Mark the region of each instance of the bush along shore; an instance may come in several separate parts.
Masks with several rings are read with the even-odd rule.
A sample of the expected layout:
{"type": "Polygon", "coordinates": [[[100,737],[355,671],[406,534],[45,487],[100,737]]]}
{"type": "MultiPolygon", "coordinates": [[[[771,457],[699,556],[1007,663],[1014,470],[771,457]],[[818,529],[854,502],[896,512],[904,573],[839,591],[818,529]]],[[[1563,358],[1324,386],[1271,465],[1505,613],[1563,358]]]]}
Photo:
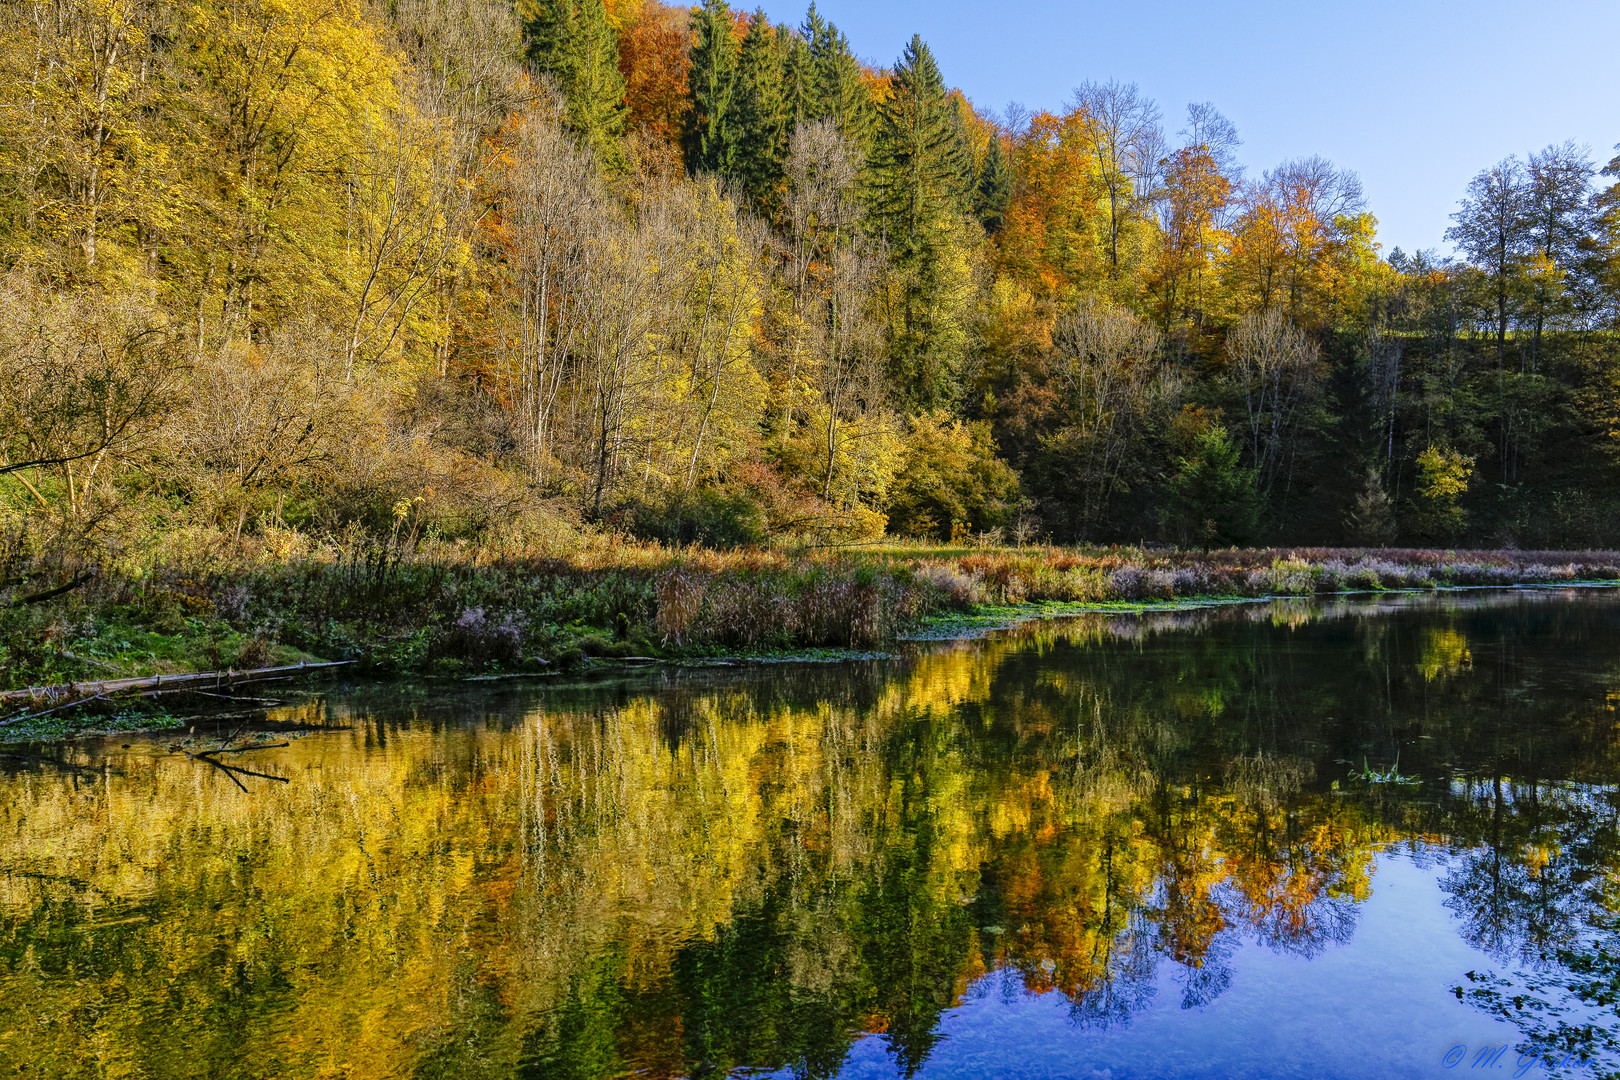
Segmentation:
{"type": "Polygon", "coordinates": [[[615,658],[684,659],[818,649],[872,650],[935,624],[958,625],[987,610],[1032,605],[1100,606],[1375,590],[1609,581],[1620,578],[1620,552],[1565,552],[1314,549],[1171,551],[1138,549],[872,547],[863,549],[710,551],[613,542],[550,557],[499,555],[449,545],[332,547],[279,557],[265,550],[197,551],[135,570],[63,565],[14,566],[0,578],[0,689],[341,660],[360,673],[451,677],[556,672],[615,658]]]}

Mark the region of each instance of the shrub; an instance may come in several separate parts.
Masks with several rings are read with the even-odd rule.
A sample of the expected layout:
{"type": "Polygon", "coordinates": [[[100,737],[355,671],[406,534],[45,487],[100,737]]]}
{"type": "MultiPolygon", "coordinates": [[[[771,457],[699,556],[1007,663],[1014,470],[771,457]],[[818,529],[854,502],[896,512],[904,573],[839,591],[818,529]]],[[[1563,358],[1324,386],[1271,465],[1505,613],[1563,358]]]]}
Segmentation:
{"type": "Polygon", "coordinates": [[[448,629],[436,653],[440,656],[451,657],[476,663],[491,662],[514,664],[520,660],[525,618],[509,612],[496,615],[488,613],[481,607],[465,608],[448,629]]]}
{"type": "Polygon", "coordinates": [[[889,527],[899,535],[949,537],[958,523],[968,531],[991,531],[1011,520],[1018,498],[1018,476],[997,456],[988,423],[957,420],[940,411],[911,418],[904,462],[894,481],[889,509],[889,527]]]}
{"type": "Polygon", "coordinates": [[[1300,595],[1313,593],[1316,588],[1316,576],[1310,563],[1298,556],[1285,559],[1274,559],[1266,579],[1268,591],[1280,594],[1300,595]]]}
{"type": "Polygon", "coordinates": [[[768,534],[766,516],[760,504],[746,492],[704,488],[692,492],[676,491],[659,498],[630,502],[610,516],[610,520],[637,538],[674,546],[697,545],[710,548],[729,549],[760,544],[768,534]]]}

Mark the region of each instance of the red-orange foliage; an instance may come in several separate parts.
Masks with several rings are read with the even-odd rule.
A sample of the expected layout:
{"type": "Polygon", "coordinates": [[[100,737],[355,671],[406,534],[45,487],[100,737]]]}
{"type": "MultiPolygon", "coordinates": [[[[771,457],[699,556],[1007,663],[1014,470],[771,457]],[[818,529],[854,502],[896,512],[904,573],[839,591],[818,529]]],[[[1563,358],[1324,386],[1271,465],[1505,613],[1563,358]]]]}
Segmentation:
{"type": "Polygon", "coordinates": [[[1090,164],[1087,123],[1079,112],[1070,112],[1062,117],[1043,111],[1032,118],[1025,132],[1013,141],[1014,192],[998,242],[1001,266],[1027,284],[1039,296],[1060,296],[1081,282],[1095,278],[1100,272],[1102,254],[1098,203],[1099,193],[1090,164]]]}
{"type": "Polygon", "coordinates": [[[653,147],[674,155],[679,160],[682,117],[687,102],[690,59],[690,12],[687,8],[667,5],[655,0],[644,0],[639,9],[630,12],[619,29],[619,69],[625,81],[625,101],[629,130],[641,132],[653,147]]]}

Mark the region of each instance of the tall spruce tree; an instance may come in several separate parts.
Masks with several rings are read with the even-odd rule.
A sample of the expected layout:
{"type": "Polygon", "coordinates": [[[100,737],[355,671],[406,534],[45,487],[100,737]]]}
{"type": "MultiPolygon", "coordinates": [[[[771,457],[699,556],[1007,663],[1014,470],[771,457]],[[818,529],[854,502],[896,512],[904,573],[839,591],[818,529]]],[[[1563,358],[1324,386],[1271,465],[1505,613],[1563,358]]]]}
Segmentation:
{"type": "Polygon", "coordinates": [[[889,245],[894,280],[890,292],[890,345],[895,379],[918,407],[931,408],[950,402],[956,391],[955,376],[967,343],[964,321],[970,286],[963,212],[969,204],[967,185],[968,155],[957,113],[930,49],[915,35],[893,69],[890,96],[882,107],[871,160],[870,223],[889,245]]]}
{"type": "Polygon", "coordinates": [[[812,66],[812,72],[806,93],[811,103],[811,112],[805,119],[814,120],[825,118],[820,93],[819,59],[831,27],[820,15],[813,0],[797,33],[807,47],[812,66]]]}
{"type": "Polygon", "coordinates": [[[690,106],[687,117],[686,158],[688,171],[732,175],[739,136],[734,100],[738,73],[738,45],[734,32],[731,12],[725,0],[706,0],[693,14],[693,41],[688,79],[690,106]]]}
{"type": "Polygon", "coordinates": [[[807,39],[783,24],[777,28],[779,53],[782,58],[784,104],[786,113],[786,125],[789,135],[798,124],[812,121],[818,118],[815,66],[807,39]]]}
{"type": "Polygon", "coordinates": [[[949,94],[947,98],[951,125],[957,146],[961,149],[958,158],[961,167],[960,182],[957,187],[960,212],[972,215],[980,164],[975,160],[969,128],[971,108],[965,97],[960,94],[949,94]]]}
{"type": "Polygon", "coordinates": [[[822,20],[812,3],[801,31],[808,43],[814,68],[814,119],[831,118],[837,124],[841,134],[865,154],[870,152],[876,116],[872,94],[861,65],[854,55],[844,34],[829,22],[822,20]]]}
{"type": "Polygon", "coordinates": [[[930,49],[919,36],[914,36],[894,68],[889,98],[882,107],[872,162],[874,171],[874,212],[889,242],[898,250],[917,241],[940,219],[962,206],[968,155],[956,113],[930,49]]]}
{"type": "Polygon", "coordinates": [[[1000,135],[992,132],[983,162],[980,166],[972,198],[973,213],[990,236],[1004,228],[1006,211],[1010,204],[1012,189],[1012,178],[1000,135]]]}
{"type": "Polygon", "coordinates": [[[775,210],[775,193],[782,179],[789,137],[782,57],[777,33],[770,25],[763,10],[756,10],[740,47],[736,88],[734,99],[738,142],[734,157],[733,175],[743,191],[755,205],[768,211],[775,210]]]}
{"type": "Polygon", "coordinates": [[[623,151],[618,141],[623,129],[624,81],[618,67],[617,37],[601,0],[524,0],[522,9],[526,54],[535,70],[552,77],[565,98],[569,125],[610,169],[623,165],[623,151]]]}

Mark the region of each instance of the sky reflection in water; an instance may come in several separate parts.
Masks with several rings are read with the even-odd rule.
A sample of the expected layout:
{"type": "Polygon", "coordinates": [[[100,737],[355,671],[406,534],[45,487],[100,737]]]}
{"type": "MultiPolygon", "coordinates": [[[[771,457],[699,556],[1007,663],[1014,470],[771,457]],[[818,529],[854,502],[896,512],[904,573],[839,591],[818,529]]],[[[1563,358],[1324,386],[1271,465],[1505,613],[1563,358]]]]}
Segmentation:
{"type": "Polygon", "coordinates": [[[1581,1040],[1601,1058],[1620,1018],[1580,1006],[1573,972],[1612,954],[1618,879],[1615,706],[1620,697],[1620,597],[1608,590],[1522,590],[1249,605],[1190,613],[1075,619],[885,662],[691,673],[540,688],[354,688],[284,717],[339,726],[256,755],[253,767],[291,779],[239,790],[155,740],[97,742],[41,751],[79,769],[12,758],[0,785],[0,1058],[31,1077],[596,1077],[630,1075],[1134,1077],[1435,1076],[1465,1072],[1479,1047],[1509,1045],[1496,1072],[1512,1076],[1520,1049],[1553,1052],[1575,1022],[1599,1021],[1581,1040]],[[1468,1048],[1457,1070],[1441,1064],[1452,1046],[1468,1048]]]}

